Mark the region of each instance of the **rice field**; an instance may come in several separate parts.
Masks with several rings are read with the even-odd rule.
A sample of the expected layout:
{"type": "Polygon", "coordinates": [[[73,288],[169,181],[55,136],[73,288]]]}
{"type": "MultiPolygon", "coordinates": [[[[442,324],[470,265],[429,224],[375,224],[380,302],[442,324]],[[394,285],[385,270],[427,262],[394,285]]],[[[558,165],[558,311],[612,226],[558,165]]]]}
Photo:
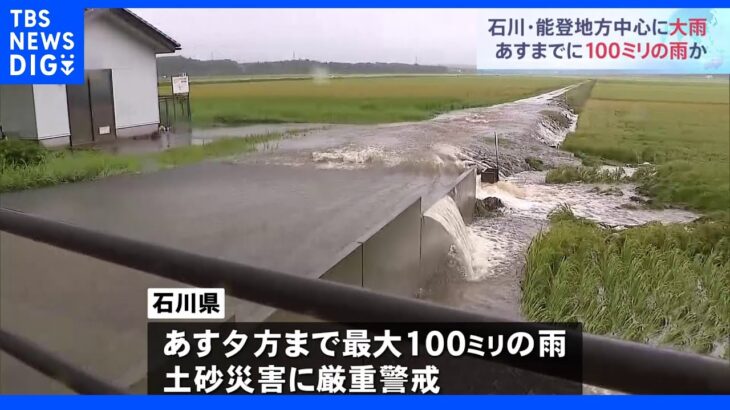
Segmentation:
{"type": "MultiPolygon", "coordinates": [[[[492,105],[538,94],[574,83],[575,79],[555,77],[475,76],[373,76],[312,79],[281,79],[265,81],[239,81],[232,79],[228,82],[192,82],[190,91],[193,123],[198,127],[263,123],[305,122],[310,123],[380,123],[424,120],[446,111],[470,107],[492,105]]],[[[168,86],[163,86],[160,92],[166,94],[168,86]]]]}
{"type": "MultiPolygon", "coordinates": [[[[653,224],[621,230],[611,229],[574,217],[569,209],[561,209],[552,216],[550,229],[535,238],[529,249],[523,285],[522,311],[529,319],[545,321],[581,321],[587,331],[641,342],[674,347],[710,355],[730,357],[730,194],[730,91],[727,81],[641,80],[604,80],[597,82],[581,111],[577,131],[566,139],[563,148],[576,153],[589,163],[652,164],[634,177],[642,193],[649,196],[653,205],[689,208],[704,214],[703,218],[686,226],[653,224]]],[[[607,182],[605,178],[588,168],[552,170],[552,182],[607,182]]]]}
{"type": "Polygon", "coordinates": [[[730,331],[730,225],[725,221],[699,221],[686,226],[653,224],[624,230],[612,230],[574,217],[568,209],[552,218],[550,230],[538,236],[529,249],[523,288],[522,308],[527,317],[537,321],[559,321],[582,322],[586,331],[656,345],[669,346],[705,354],[730,357],[730,348],[727,344],[730,331]]]}
{"type": "Polygon", "coordinates": [[[644,191],[663,203],[683,206],[703,211],[726,211],[730,202],[730,91],[728,81],[688,82],[660,82],[601,80],[595,85],[579,119],[577,132],[566,139],[563,148],[581,155],[628,164],[648,162],[657,165],[657,174],[644,181],[644,191]]]}

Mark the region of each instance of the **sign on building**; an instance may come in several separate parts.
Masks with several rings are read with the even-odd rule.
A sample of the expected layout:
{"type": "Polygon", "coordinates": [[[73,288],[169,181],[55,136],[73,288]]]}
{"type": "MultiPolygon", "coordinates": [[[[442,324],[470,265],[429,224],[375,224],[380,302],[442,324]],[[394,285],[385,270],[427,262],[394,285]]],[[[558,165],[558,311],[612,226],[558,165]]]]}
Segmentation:
{"type": "Polygon", "coordinates": [[[189,83],[188,76],[185,74],[182,75],[174,76],[172,78],[172,90],[174,95],[181,94],[189,94],[189,83]]]}

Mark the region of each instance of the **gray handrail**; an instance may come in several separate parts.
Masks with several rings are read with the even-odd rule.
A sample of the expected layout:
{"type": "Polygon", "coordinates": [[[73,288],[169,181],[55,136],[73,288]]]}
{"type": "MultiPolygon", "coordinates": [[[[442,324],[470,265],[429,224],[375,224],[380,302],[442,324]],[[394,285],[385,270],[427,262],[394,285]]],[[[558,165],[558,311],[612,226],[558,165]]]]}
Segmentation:
{"type": "MultiPolygon", "coordinates": [[[[162,277],[201,287],[224,287],[229,295],[261,304],[304,314],[339,323],[369,322],[506,322],[505,319],[450,308],[423,301],[382,294],[362,288],[271,271],[136,240],[100,232],[0,207],[0,230],[20,236],[162,277]]],[[[583,378],[582,382],[611,389],[634,393],[672,394],[687,393],[730,394],[730,363],[714,358],[587,334],[583,335],[583,378]]],[[[524,323],[529,327],[539,325],[524,323]]]]}

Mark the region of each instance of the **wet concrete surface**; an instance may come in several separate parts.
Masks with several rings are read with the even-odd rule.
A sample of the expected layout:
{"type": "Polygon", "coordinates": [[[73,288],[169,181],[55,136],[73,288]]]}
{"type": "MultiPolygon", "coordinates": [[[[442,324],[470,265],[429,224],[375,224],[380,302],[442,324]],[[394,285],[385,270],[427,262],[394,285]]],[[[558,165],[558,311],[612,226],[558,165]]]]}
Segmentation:
{"type": "MultiPolygon", "coordinates": [[[[348,170],[322,170],[317,168],[223,162],[207,163],[148,174],[114,177],[94,182],[73,184],[2,195],[0,205],[93,229],[269,269],[316,278],[334,263],[342,250],[407,203],[420,196],[427,198],[443,194],[458,175],[397,172],[390,169],[348,170]]],[[[3,233],[0,238],[0,326],[26,337],[78,364],[122,385],[134,385],[144,371],[146,307],[146,289],[150,287],[176,287],[180,284],[3,233]]],[[[9,359],[0,363],[0,391],[20,393],[59,392],[58,385],[9,359]]],[[[235,315],[238,320],[262,320],[273,310],[238,300],[228,303],[228,317],[235,315]]]]}
{"type": "Polygon", "coordinates": [[[323,265],[329,263],[328,256],[335,254],[393,211],[404,202],[420,196],[429,197],[450,188],[449,183],[458,176],[441,173],[432,174],[397,172],[387,169],[351,170],[321,170],[316,168],[218,162],[210,162],[202,164],[141,175],[116,177],[89,183],[73,184],[0,196],[1,206],[40,215],[85,227],[261,267],[300,275],[315,276],[321,273],[323,265]]]}

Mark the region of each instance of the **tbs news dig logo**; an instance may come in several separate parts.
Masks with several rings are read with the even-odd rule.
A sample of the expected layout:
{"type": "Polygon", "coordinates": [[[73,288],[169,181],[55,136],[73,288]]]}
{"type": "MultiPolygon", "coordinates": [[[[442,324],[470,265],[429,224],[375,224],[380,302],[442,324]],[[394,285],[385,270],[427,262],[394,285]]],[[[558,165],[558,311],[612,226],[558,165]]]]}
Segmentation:
{"type": "MultiPolygon", "coordinates": [[[[9,9],[10,25],[8,32],[9,42],[7,71],[3,70],[5,74],[3,80],[9,79],[8,83],[70,83],[79,82],[83,77],[83,67],[79,67],[83,62],[83,46],[76,19],[67,12],[52,11],[48,9],[9,9]]],[[[83,33],[83,19],[81,19],[81,33],[83,33]]]]}

